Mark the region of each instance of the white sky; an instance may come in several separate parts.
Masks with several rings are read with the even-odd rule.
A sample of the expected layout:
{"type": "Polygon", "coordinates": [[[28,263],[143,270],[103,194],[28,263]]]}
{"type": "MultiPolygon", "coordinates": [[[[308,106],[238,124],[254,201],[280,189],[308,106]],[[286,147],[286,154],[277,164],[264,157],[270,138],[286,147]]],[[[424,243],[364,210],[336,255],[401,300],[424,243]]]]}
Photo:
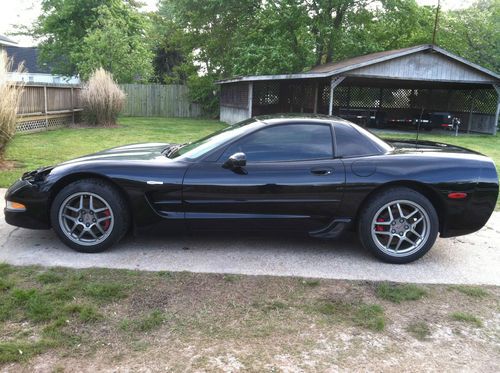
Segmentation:
{"type": "MultiPolygon", "coordinates": [[[[0,0],[0,34],[4,35],[19,43],[20,46],[31,46],[36,43],[29,37],[13,36],[8,34],[16,31],[14,25],[30,26],[41,12],[40,0],[0,0]]],[[[471,4],[474,0],[440,0],[444,9],[457,9],[466,7],[471,4]]],[[[143,10],[150,11],[156,9],[158,0],[141,0],[145,5],[143,10]]],[[[438,0],[416,0],[420,5],[436,5],[438,0]]]]}

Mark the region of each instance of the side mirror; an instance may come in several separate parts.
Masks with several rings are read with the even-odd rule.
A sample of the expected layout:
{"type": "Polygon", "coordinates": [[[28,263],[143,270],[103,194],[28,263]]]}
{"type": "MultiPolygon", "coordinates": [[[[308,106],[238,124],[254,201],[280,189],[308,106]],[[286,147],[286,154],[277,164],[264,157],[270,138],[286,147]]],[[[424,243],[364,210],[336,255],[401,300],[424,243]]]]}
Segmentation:
{"type": "Polygon", "coordinates": [[[245,153],[241,152],[239,152],[230,156],[227,160],[223,165],[224,168],[233,169],[237,169],[246,166],[246,157],[245,153]]]}

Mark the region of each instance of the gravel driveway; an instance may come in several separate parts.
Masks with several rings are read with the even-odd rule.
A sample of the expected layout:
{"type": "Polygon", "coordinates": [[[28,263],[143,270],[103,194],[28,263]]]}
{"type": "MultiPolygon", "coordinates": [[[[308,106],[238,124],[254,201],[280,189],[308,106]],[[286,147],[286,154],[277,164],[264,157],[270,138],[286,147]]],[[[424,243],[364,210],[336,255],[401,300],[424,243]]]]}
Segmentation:
{"type": "MultiPolygon", "coordinates": [[[[355,235],[347,234],[337,241],[327,241],[315,239],[279,236],[269,237],[257,237],[249,235],[205,235],[189,237],[179,236],[127,237],[118,245],[106,252],[98,254],[85,254],[74,252],[62,244],[52,231],[35,231],[12,227],[6,224],[2,212],[0,216],[0,260],[14,265],[27,265],[60,266],[80,268],[89,267],[101,267],[161,271],[181,271],[262,275],[295,276],[340,279],[377,280],[424,283],[455,283],[500,285],[500,212],[496,212],[482,230],[471,235],[448,239],[439,239],[433,249],[423,258],[416,262],[406,265],[394,265],[382,263],[363,250],[355,235]]],[[[5,190],[0,190],[0,195],[4,196],[5,190]]]]}

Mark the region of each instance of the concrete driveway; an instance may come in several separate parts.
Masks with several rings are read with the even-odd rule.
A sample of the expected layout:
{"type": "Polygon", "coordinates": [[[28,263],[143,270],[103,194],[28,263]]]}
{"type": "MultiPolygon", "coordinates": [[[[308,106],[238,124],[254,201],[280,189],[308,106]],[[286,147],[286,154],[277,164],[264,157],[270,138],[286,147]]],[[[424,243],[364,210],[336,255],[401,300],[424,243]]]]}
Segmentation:
{"type": "MultiPolygon", "coordinates": [[[[326,241],[309,238],[284,236],[219,235],[183,236],[127,237],[118,245],[106,252],[98,254],[84,254],[75,252],[63,245],[52,231],[35,231],[12,227],[6,224],[2,212],[0,216],[0,261],[16,265],[26,265],[61,266],[78,268],[95,267],[120,268],[156,271],[181,271],[262,275],[293,276],[340,279],[373,280],[425,283],[451,283],[500,285],[500,213],[496,212],[482,230],[471,235],[448,239],[438,239],[437,243],[425,257],[409,265],[393,265],[380,262],[362,248],[355,235],[347,234],[339,240],[326,241]]],[[[0,196],[4,195],[5,190],[0,190],[0,196]]]]}

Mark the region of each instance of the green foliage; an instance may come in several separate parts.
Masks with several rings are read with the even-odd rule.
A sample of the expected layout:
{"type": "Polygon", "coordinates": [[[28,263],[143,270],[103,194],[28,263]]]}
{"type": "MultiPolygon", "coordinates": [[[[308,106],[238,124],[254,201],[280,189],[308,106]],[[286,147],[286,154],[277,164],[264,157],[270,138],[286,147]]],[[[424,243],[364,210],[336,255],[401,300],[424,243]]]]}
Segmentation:
{"type": "Polygon", "coordinates": [[[318,287],[321,283],[319,279],[302,279],[298,281],[301,282],[299,283],[305,286],[312,287],[318,287]]]}
{"type": "Polygon", "coordinates": [[[455,290],[470,297],[479,298],[484,298],[489,296],[490,294],[485,290],[481,288],[476,286],[458,285],[457,285],[450,286],[449,290],[455,290]]]}
{"type": "Polygon", "coordinates": [[[132,332],[148,332],[160,327],[164,323],[166,316],[160,310],[155,310],[148,315],[131,320],[124,320],[120,323],[120,327],[123,331],[132,332]]]}
{"type": "Polygon", "coordinates": [[[336,301],[322,301],[312,306],[312,310],[327,316],[333,320],[339,322],[348,322],[357,326],[374,331],[382,331],[385,327],[385,317],[383,308],[376,304],[354,303],[350,303],[334,300],[336,301]]]}
{"type": "Polygon", "coordinates": [[[36,277],[39,282],[43,284],[48,284],[61,282],[63,277],[53,270],[48,270],[46,271],[41,273],[36,277]]]}
{"type": "Polygon", "coordinates": [[[83,289],[83,294],[90,297],[102,302],[108,302],[120,299],[126,297],[125,289],[124,285],[118,283],[106,282],[94,282],[86,285],[83,289]]]}
{"type": "Polygon", "coordinates": [[[469,8],[449,11],[443,14],[440,24],[440,29],[437,35],[437,43],[444,48],[473,62],[497,72],[500,70],[500,0],[477,0],[469,8]]]}
{"type": "Polygon", "coordinates": [[[219,108],[218,91],[219,87],[215,85],[216,77],[213,75],[206,75],[202,76],[194,75],[188,78],[187,84],[189,88],[189,93],[191,100],[201,105],[204,112],[210,117],[216,117],[218,113],[219,108]]]}
{"type": "Polygon", "coordinates": [[[453,312],[450,316],[452,320],[468,323],[473,325],[478,328],[483,326],[483,324],[481,320],[476,316],[472,314],[465,312],[453,312]]]}
{"type": "Polygon", "coordinates": [[[400,303],[403,301],[407,301],[418,300],[425,296],[427,293],[425,289],[421,287],[411,284],[401,284],[403,285],[384,283],[382,283],[377,286],[376,291],[376,295],[380,298],[396,303],[400,303]]]}
{"type": "Polygon", "coordinates": [[[122,18],[117,16],[108,7],[102,6],[98,9],[98,18],[92,29],[84,38],[80,50],[74,53],[77,69],[83,79],[87,80],[98,67],[103,68],[112,74],[115,80],[121,83],[142,82],[148,81],[152,73],[152,66],[151,62],[153,55],[150,47],[147,42],[146,31],[147,24],[142,16],[134,12],[130,12],[122,18]]]}
{"type": "Polygon", "coordinates": [[[385,327],[385,321],[384,312],[381,306],[373,304],[362,304],[355,312],[353,318],[354,323],[358,326],[360,326],[370,330],[377,331],[382,331],[385,327]]]}
{"type": "Polygon", "coordinates": [[[91,72],[100,67],[107,68],[119,82],[130,82],[136,80],[147,80],[152,71],[151,62],[152,54],[149,47],[146,34],[149,27],[146,17],[137,11],[137,4],[133,1],[117,0],[42,0],[42,13],[29,33],[41,39],[40,48],[40,61],[52,64],[55,73],[67,75],[81,74],[84,79],[89,76],[91,72]]]}
{"type": "Polygon", "coordinates": [[[417,339],[422,341],[427,339],[430,336],[431,332],[429,327],[427,323],[422,321],[418,321],[420,322],[416,322],[409,324],[406,330],[417,339]]]}

